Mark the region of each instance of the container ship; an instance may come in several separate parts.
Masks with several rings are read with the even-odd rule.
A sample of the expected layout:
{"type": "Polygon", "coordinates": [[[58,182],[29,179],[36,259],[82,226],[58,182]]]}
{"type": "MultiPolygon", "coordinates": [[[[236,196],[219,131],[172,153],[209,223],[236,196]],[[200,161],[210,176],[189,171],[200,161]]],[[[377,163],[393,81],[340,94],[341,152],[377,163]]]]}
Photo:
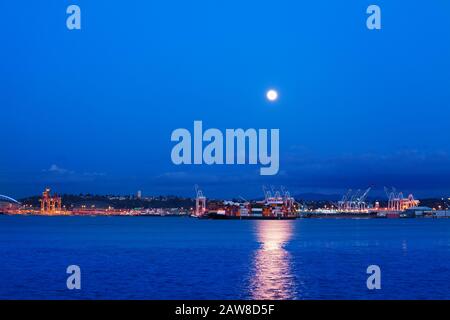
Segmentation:
{"type": "Polygon", "coordinates": [[[269,191],[264,190],[265,194],[265,199],[261,201],[248,201],[242,198],[243,202],[227,201],[211,201],[206,205],[206,198],[201,191],[197,189],[196,206],[193,216],[202,219],[231,220],[292,220],[299,217],[297,204],[292,196],[290,196],[289,192],[269,191]]]}

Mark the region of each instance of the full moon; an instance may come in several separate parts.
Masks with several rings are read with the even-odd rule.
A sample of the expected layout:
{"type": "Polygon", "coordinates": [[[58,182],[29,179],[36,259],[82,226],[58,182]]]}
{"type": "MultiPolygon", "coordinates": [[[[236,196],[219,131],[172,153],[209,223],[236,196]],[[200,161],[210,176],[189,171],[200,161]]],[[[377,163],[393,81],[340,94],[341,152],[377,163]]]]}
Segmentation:
{"type": "Polygon", "coordinates": [[[269,101],[273,102],[277,100],[278,98],[278,92],[276,90],[270,89],[272,90],[267,91],[266,96],[269,101]]]}

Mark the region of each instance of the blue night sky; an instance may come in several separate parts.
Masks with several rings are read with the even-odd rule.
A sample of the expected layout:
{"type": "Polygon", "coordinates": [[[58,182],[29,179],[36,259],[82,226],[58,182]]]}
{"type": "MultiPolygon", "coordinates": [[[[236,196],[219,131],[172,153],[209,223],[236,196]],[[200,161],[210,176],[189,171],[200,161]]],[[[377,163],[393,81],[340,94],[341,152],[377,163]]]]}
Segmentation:
{"type": "Polygon", "coordinates": [[[199,184],[207,196],[262,197],[261,184],[284,185],[294,194],[311,192],[338,193],[350,188],[394,186],[406,193],[413,192],[420,196],[437,195],[448,196],[450,189],[450,5],[448,0],[422,1],[274,1],[212,0],[174,1],[51,1],[1,1],[0,6],[0,105],[1,115],[0,193],[20,197],[39,193],[47,186],[60,193],[130,194],[142,189],[144,195],[161,194],[194,195],[193,184],[199,184]],[[171,132],[177,128],[193,129],[193,120],[202,120],[204,128],[280,128],[280,173],[270,177],[259,177],[259,166],[177,166],[171,163],[171,132]],[[372,32],[366,28],[366,7],[374,2],[382,9],[382,30],[372,32]],[[69,31],[66,27],[66,7],[71,4],[80,5],[82,13],[82,30],[69,31]],[[277,88],[281,98],[275,103],[267,103],[265,93],[268,88],[277,88]]]}

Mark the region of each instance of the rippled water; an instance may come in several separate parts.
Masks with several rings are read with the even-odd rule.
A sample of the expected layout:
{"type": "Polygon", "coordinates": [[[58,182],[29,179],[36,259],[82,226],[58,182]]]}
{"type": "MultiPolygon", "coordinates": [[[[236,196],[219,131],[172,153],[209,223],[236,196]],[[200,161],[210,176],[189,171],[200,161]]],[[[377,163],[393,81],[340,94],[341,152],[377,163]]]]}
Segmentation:
{"type": "Polygon", "coordinates": [[[215,221],[184,218],[118,217],[27,217],[0,216],[0,298],[9,299],[274,299],[450,299],[450,219],[358,220],[321,220],[309,219],[293,221],[215,221]],[[382,290],[370,292],[366,286],[366,268],[373,264],[380,265],[382,273],[382,290]],[[81,266],[82,290],[70,292],[66,287],[66,267],[73,264],[81,266]]]}

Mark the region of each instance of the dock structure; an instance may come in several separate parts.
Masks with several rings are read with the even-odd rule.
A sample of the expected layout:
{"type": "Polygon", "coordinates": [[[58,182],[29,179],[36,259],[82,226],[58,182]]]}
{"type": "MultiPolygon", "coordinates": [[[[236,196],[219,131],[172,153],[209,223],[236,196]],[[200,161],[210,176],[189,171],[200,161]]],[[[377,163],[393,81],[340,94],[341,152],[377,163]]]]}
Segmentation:
{"type": "Polygon", "coordinates": [[[199,188],[197,184],[195,187],[196,193],[195,210],[194,214],[196,217],[200,217],[204,216],[207,212],[206,203],[206,198],[203,194],[203,193],[199,188]]]}
{"type": "Polygon", "coordinates": [[[50,188],[46,188],[42,194],[42,198],[39,200],[41,205],[40,208],[41,214],[45,214],[52,215],[61,213],[62,209],[62,198],[55,194],[52,196],[50,193],[50,188]]]}
{"type": "Polygon", "coordinates": [[[418,206],[420,202],[419,200],[415,200],[413,195],[411,194],[406,198],[404,198],[404,196],[402,192],[397,192],[395,188],[393,188],[390,190],[385,187],[385,191],[388,198],[388,208],[386,208],[390,211],[404,211],[414,207],[418,206]]]}
{"type": "Polygon", "coordinates": [[[344,195],[337,205],[338,212],[367,212],[368,206],[366,202],[367,197],[371,189],[372,188],[368,188],[364,193],[361,193],[361,190],[357,190],[354,194],[351,189],[344,195]]]}

